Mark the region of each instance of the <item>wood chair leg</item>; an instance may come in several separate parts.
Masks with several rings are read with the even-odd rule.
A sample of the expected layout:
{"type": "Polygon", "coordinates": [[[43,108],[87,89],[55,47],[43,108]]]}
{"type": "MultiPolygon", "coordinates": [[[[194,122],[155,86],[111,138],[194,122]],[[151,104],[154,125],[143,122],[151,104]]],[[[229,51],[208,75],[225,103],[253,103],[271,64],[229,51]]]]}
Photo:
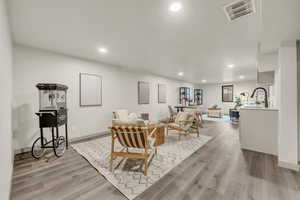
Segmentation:
{"type": "Polygon", "coordinates": [[[148,158],[147,158],[143,160],[145,160],[145,162],[144,175],[147,176],[148,164],[148,158]]]}
{"type": "Polygon", "coordinates": [[[157,155],[157,147],[155,147],[155,155],[157,155]]]}
{"type": "Polygon", "coordinates": [[[112,173],[113,158],[114,159],[113,155],[111,154],[110,162],[109,169],[112,173]]]}
{"type": "Polygon", "coordinates": [[[112,171],[113,166],[113,162],[114,158],[113,154],[114,150],[114,140],[115,138],[113,132],[112,133],[111,148],[111,156],[109,165],[109,169],[112,173],[113,169],[112,171]]]}

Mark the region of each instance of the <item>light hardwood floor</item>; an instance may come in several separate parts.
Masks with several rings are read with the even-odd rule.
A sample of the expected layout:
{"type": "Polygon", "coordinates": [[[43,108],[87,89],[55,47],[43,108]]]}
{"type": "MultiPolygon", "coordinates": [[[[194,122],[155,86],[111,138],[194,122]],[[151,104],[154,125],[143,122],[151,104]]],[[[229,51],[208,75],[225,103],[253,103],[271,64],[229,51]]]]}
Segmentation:
{"type": "MultiPolygon", "coordinates": [[[[201,129],[201,134],[209,135],[215,138],[187,159],[138,197],[135,199],[142,200],[155,200],[159,199],[172,200],[176,199],[195,200],[287,200],[300,200],[300,173],[295,172],[277,167],[277,162],[276,157],[268,155],[247,151],[241,151],[239,146],[238,135],[238,129],[235,125],[217,122],[206,122],[205,127],[201,129]]],[[[49,154],[47,159],[37,160],[33,160],[29,154],[24,154],[16,156],[13,176],[11,200],[75,200],[79,199],[90,200],[112,200],[127,199],[111,184],[105,179],[82,157],[70,148],[61,159],[55,159],[49,154]]]]}

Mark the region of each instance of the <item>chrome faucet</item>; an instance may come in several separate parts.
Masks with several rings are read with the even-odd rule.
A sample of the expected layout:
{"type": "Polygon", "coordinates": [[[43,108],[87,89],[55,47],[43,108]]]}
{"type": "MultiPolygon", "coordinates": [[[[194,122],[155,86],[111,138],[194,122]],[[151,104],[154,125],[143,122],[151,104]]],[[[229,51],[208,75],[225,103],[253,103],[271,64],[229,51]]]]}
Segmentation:
{"type": "Polygon", "coordinates": [[[262,91],[263,89],[264,93],[265,97],[264,95],[265,108],[266,108],[270,107],[268,105],[268,97],[267,90],[265,88],[261,87],[256,87],[258,88],[255,88],[251,96],[251,98],[253,98],[255,94],[256,91],[261,89],[262,91]]]}

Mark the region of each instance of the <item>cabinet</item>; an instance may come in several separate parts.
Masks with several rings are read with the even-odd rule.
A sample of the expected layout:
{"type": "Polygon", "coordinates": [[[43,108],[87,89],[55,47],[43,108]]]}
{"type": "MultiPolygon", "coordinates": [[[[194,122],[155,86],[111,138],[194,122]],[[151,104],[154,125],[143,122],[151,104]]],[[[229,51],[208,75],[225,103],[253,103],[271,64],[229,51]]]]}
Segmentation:
{"type": "Polygon", "coordinates": [[[269,108],[241,108],[240,113],[239,128],[241,149],[245,149],[260,152],[268,154],[277,155],[278,131],[278,110],[269,108]]]}
{"type": "Polygon", "coordinates": [[[267,71],[265,72],[258,72],[257,75],[257,81],[259,84],[268,85],[273,85],[274,83],[275,71],[267,71]]]}

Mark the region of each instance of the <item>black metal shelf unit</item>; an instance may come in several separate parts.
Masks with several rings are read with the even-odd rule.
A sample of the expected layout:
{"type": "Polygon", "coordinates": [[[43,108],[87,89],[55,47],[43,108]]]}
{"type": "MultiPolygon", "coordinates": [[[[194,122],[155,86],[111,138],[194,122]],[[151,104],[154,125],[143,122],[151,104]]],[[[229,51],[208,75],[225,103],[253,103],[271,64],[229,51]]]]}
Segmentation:
{"type": "Polygon", "coordinates": [[[194,89],[194,103],[197,105],[202,105],[203,103],[203,89],[194,89]]]}
{"type": "Polygon", "coordinates": [[[179,90],[179,104],[185,105],[189,105],[193,104],[193,97],[192,93],[193,89],[188,87],[180,87],[179,90]]]}

